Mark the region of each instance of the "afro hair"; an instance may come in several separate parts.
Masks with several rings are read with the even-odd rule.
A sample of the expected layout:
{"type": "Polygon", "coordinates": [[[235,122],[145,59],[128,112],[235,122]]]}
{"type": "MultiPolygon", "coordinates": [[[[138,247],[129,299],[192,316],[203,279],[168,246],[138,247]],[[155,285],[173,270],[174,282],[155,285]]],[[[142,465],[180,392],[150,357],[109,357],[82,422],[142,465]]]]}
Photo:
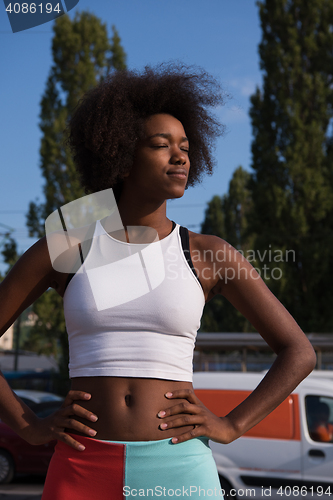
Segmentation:
{"type": "Polygon", "coordinates": [[[212,155],[215,139],[223,134],[224,128],[208,110],[209,107],[216,107],[224,103],[225,94],[217,81],[203,70],[179,64],[163,64],[154,68],[146,66],[143,72],[124,70],[112,73],[97,86],[85,94],[76,107],[68,125],[68,143],[72,151],[74,160],[82,184],[87,194],[112,187],[117,200],[120,194],[122,181],[129,172],[133,163],[137,142],[142,137],[144,121],[151,115],[165,113],[172,115],[182,123],[190,144],[189,158],[191,165],[187,186],[192,186],[200,181],[204,173],[211,174],[215,163],[212,155]]]}

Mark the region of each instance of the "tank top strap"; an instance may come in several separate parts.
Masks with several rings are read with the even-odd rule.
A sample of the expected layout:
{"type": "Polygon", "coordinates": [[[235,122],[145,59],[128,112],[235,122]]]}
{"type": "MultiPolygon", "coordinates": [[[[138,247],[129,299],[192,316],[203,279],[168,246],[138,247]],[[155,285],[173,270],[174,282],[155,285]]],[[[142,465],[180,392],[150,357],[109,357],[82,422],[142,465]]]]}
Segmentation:
{"type": "Polygon", "coordinates": [[[78,244],[79,250],[79,256],[74,265],[71,273],[69,273],[66,282],[64,291],[66,289],[69,283],[83,263],[90,250],[93,239],[96,234],[98,230],[98,225],[95,221],[88,229],[87,234],[85,240],[81,243],[78,244]]]}
{"type": "Polygon", "coordinates": [[[180,225],[179,230],[181,241],[183,252],[188,263],[193,273],[198,280],[200,282],[192,261],[190,253],[189,242],[189,233],[187,228],[180,225]]]}

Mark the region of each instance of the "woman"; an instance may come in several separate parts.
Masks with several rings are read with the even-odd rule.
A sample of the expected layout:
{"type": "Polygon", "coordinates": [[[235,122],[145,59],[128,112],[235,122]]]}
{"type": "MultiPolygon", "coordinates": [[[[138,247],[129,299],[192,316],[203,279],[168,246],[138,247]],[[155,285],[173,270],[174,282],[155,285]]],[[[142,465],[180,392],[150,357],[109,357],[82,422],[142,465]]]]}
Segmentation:
{"type": "MultiPolygon", "coordinates": [[[[80,273],[61,273],[52,267],[45,239],[41,239],[22,257],[0,286],[2,331],[6,330],[19,314],[49,287],[53,287],[63,298],[70,348],[70,373],[72,387],[61,410],[41,421],[14,395],[2,377],[1,382],[1,418],[30,443],[39,444],[58,438],[58,444],[49,469],[43,496],[45,500],[98,498],[119,499],[123,496],[150,494],[163,495],[189,496],[200,498],[199,489],[211,489],[219,497],[218,480],[206,439],[229,444],[256,424],[282,402],[315,365],[315,357],[312,347],[294,320],[258,277],[251,266],[236,250],[218,237],[190,232],[166,218],[166,200],[182,197],[185,189],[200,180],[201,174],[212,170],[212,141],[222,130],[205,108],[221,104],[223,99],[217,83],[203,72],[195,73],[184,67],[164,67],[154,70],[147,68],[143,73],[121,72],[111,76],[85,96],[71,119],[69,141],[82,183],[88,192],[95,192],[112,187],[126,234],[126,242],[108,233],[108,219],[96,223],[89,249],[85,253],[80,273]],[[216,416],[203,406],[193,392],[191,366],[194,343],[204,304],[217,294],[221,294],[245,315],[277,354],[276,361],[255,391],[227,416],[216,416]],[[140,245],[131,243],[128,235],[130,226],[153,228],[157,233],[165,267],[164,280],[139,298],[108,308],[98,309],[89,281],[94,255],[111,255],[121,247],[132,253],[141,249],[140,245]],[[196,254],[194,269],[190,256],[196,254]]],[[[112,276],[98,277],[98,289],[108,286],[108,293],[117,296],[117,290],[112,290],[112,276]]]]}

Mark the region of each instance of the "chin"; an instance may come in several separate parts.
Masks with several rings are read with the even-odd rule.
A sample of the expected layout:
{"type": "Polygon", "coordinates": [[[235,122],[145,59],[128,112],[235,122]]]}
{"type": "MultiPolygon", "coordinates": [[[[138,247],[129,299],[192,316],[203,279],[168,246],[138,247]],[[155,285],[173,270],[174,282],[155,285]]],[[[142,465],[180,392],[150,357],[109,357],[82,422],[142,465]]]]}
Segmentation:
{"type": "Polygon", "coordinates": [[[183,197],[184,193],[184,189],[182,192],[174,193],[169,195],[168,198],[169,199],[177,199],[183,197]]]}

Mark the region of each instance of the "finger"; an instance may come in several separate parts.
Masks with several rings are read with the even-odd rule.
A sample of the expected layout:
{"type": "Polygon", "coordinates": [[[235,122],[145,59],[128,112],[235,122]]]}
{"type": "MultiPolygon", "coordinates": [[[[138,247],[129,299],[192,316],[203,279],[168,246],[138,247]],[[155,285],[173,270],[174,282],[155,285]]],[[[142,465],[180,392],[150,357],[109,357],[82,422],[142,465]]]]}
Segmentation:
{"type": "Polygon", "coordinates": [[[158,426],[163,430],[164,430],[172,428],[182,427],[190,425],[194,425],[193,426],[202,424],[202,418],[201,418],[197,415],[186,415],[170,420],[166,421],[168,422],[163,422],[158,426]]]}
{"type": "Polygon", "coordinates": [[[192,430],[185,433],[176,437],[172,438],[172,440],[171,440],[173,444],[176,444],[187,441],[189,440],[203,435],[202,431],[200,430],[200,426],[193,428],[192,430]]]}
{"type": "Polygon", "coordinates": [[[64,432],[62,432],[58,434],[57,439],[61,441],[75,449],[79,451],[83,451],[85,450],[85,446],[81,443],[77,441],[71,436],[68,434],[64,432]]]}
{"type": "Polygon", "coordinates": [[[198,404],[200,401],[197,397],[192,389],[179,389],[181,390],[176,390],[172,392],[168,392],[164,395],[169,399],[185,399],[191,403],[196,404],[198,404]]]}
{"type": "Polygon", "coordinates": [[[176,405],[160,411],[157,415],[160,418],[164,418],[169,416],[178,414],[183,413],[187,413],[196,414],[200,412],[201,411],[201,407],[195,404],[190,403],[186,401],[176,405]]]}
{"type": "Polygon", "coordinates": [[[91,399],[91,394],[88,393],[84,391],[72,390],[70,390],[66,396],[66,397],[62,405],[64,407],[70,405],[76,400],[87,400],[91,399]]]}
{"type": "Polygon", "coordinates": [[[93,437],[97,434],[97,431],[78,421],[74,418],[69,418],[65,419],[65,418],[60,421],[59,419],[57,423],[59,427],[63,429],[63,428],[68,429],[72,429],[90,436],[93,437]]]}
{"type": "Polygon", "coordinates": [[[91,421],[95,423],[98,419],[98,416],[93,413],[90,411],[82,407],[76,403],[75,403],[62,409],[61,412],[63,416],[75,415],[91,421]]]}

